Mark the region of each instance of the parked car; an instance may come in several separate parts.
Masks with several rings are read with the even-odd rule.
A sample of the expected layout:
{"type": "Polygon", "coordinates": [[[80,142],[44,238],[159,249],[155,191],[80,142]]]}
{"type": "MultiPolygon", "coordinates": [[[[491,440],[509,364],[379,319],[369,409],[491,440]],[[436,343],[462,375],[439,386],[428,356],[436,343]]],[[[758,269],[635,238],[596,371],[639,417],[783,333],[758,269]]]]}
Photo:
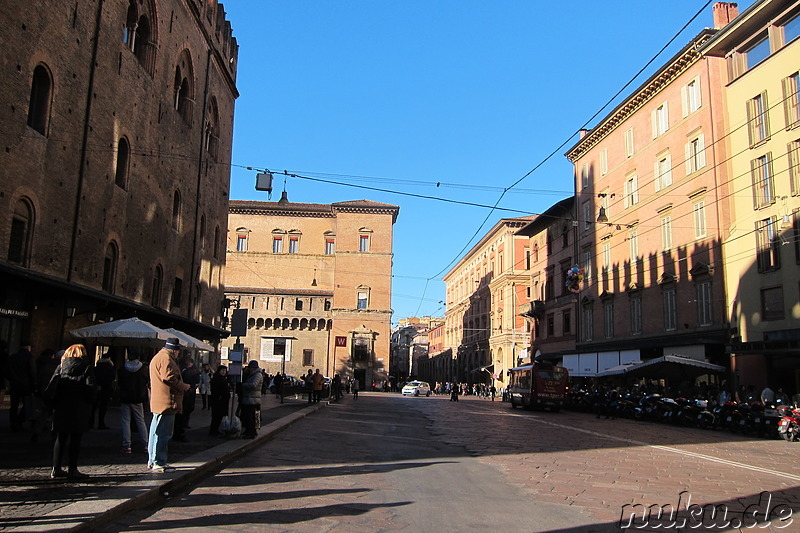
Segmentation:
{"type": "Polygon", "coordinates": [[[430,396],[431,392],[429,383],[421,381],[413,381],[406,384],[402,389],[402,395],[407,396],[430,396]]]}
{"type": "MultiPolygon", "coordinates": [[[[296,377],[291,375],[285,375],[282,382],[285,390],[296,390],[304,388],[304,382],[300,380],[296,377]]],[[[277,390],[273,378],[270,382],[269,389],[272,394],[277,394],[277,390]]]]}

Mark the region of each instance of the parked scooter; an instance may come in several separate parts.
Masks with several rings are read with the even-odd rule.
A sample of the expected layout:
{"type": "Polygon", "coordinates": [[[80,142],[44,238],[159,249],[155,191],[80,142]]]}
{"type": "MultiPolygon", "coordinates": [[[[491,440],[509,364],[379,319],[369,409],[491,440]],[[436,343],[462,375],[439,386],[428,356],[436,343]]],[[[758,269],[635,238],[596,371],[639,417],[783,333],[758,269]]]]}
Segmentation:
{"type": "Polygon", "coordinates": [[[778,429],[779,435],[788,442],[797,442],[800,438],[800,407],[796,405],[792,406],[782,406],[778,408],[778,410],[782,416],[779,422],[778,429]]]}

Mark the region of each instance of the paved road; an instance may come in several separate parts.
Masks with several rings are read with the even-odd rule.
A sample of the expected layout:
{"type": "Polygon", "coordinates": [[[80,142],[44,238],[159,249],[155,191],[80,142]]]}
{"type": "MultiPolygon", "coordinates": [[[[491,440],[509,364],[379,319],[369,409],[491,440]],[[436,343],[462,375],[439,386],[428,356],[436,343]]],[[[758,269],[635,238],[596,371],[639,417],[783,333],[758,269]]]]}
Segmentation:
{"type": "Polygon", "coordinates": [[[457,405],[441,397],[405,398],[394,395],[362,393],[360,399],[334,404],[300,422],[237,463],[184,494],[176,495],[161,508],[133,513],[108,527],[106,531],[346,531],[476,531],[584,533],[618,531],[624,505],[677,506],[681,512],[670,517],[667,506],[660,520],[640,507],[633,521],[640,531],[745,530],[757,520],[761,531],[800,531],[800,465],[796,460],[800,445],[623,420],[608,421],[577,413],[547,413],[512,410],[508,404],[464,397],[457,405]],[[684,511],[690,502],[694,515],[684,511]]]}

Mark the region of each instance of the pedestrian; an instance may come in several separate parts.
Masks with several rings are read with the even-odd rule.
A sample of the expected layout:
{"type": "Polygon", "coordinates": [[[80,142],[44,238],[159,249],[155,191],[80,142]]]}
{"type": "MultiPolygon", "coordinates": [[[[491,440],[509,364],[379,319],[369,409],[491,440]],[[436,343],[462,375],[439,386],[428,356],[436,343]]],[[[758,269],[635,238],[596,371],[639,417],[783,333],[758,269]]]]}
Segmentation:
{"type": "Polygon", "coordinates": [[[312,370],[309,368],[307,373],[304,377],[304,387],[307,393],[308,397],[308,403],[312,403],[313,399],[313,377],[312,370]]]}
{"type": "Polygon", "coordinates": [[[319,369],[316,369],[312,379],[313,391],[313,402],[318,404],[321,399],[324,383],[324,376],[322,376],[319,369]]]}
{"type": "Polygon", "coordinates": [[[78,461],[83,434],[91,428],[90,420],[97,393],[93,367],[88,360],[85,346],[75,343],[67,349],[46,388],[44,395],[54,408],[53,429],[56,436],[53,451],[53,468],[49,477],[54,478],[66,477],[71,480],[86,479],[88,475],[78,470],[78,461]],[[62,469],[63,456],[68,445],[68,472],[62,469]]]}
{"type": "Polygon", "coordinates": [[[20,345],[20,349],[9,357],[6,370],[9,385],[10,405],[10,426],[12,431],[18,431],[22,429],[24,423],[33,419],[33,395],[36,383],[35,378],[34,362],[29,341],[23,341],[20,345]]]}
{"type": "Polygon", "coordinates": [[[338,401],[341,397],[341,389],[342,385],[340,376],[337,372],[332,379],[331,389],[331,394],[333,398],[333,401],[338,401]]]}
{"type": "Polygon", "coordinates": [[[359,386],[359,382],[357,379],[353,379],[351,384],[351,388],[353,395],[353,399],[356,400],[358,399],[359,386]]]}
{"type": "MultiPolygon", "coordinates": [[[[98,387],[98,391],[95,409],[97,413],[98,429],[108,429],[105,420],[107,409],[114,392],[116,376],[116,371],[112,360],[110,351],[107,351],[96,364],[94,369],[96,382],[98,387]]],[[[94,419],[94,412],[92,418],[92,426],[94,419]]]]}
{"type": "Polygon", "coordinates": [[[203,363],[201,369],[200,375],[199,376],[198,391],[201,397],[202,405],[202,410],[210,410],[211,406],[209,400],[211,391],[210,390],[210,383],[212,376],[210,365],[207,363],[203,363]]]}
{"type": "Polygon", "coordinates": [[[775,401],[775,394],[773,390],[767,384],[760,394],[761,403],[766,406],[772,406],[775,401]]]}
{"type": "Polygon", "coordinates": [[[128,351],[127,360],[120,368],[117,377],[120,405],[120,415],[122,446],[122,453],[127,454],[132,453],[131,431],[131,422],[135,423],[141,450],[145,452],[148,450],[148,434],[145,423],[144,412],[144,403],[148,401],[149,393],[149,368],[139,360],[139,354],[134,351],[128,351]]]}
{"type": "Polygon", "coordinates": [[[187,356],[181,362],[181,378],[189,387],[183,396],[182,405],[182,411],[176,414],[174,431],[172,440],[179,442],[187,442],[185,431],[190,428],[189,423],[191,415],[195,408],[197,387],[199,383],[200,370],[195,366],[192,358],[187,356]]]}
{"type": "Polygon", "coordinates": [[[210,390],[211,392],[209,402],[212,415],[209,430],[209,435],[214,436],[221,436],[219,429],[220,424],[223,418],[227,413],[231,395],[230,386],[228,380],[228,370],[226,365],[219,365],[210,382],[210,390]]]}
{"type": "Polygon", "coordinates": [[[45,349],[36,360],[36,386],[33,398],[33,413],[31,442],[38,442],[39,436],[46,427],[51,427],[52,405],[45,401],[44,396],[44,392],[48,384],[60,362],[60,358],[64,352],[62,349],[58,355],[53,349],[45,349]]]}
{"type": "Polygon", "coordinates": [[[242,438],[251,439],[256,438],[256,417],[260,415],[262,375],[259,369],[258,361],[251,360],[243,372],[242,380],[241,417],[243,432],[242,438]]]}
{"type": "Polygon", "coordinates": [[[165,345],[152,359],[149,367],[151,387],[151,394],[150,405],[153,416],[150,426],[148,448],[148,466],[154,472],[162,472],[173,469],[167,465],[168,444],[173,432],[176,413],[181,412],[183,403],[183,394],[189,389],[189,385],[183,382],[177,360],[181,347],[178,338],[169,338],[165,345]]]}
{"type": "Polygon", "coordinates": [[[280,398],[282,390],[283,375],[277,371],[272,381],[274,387],[274,391],[276,398],[280,398]]]}
{"type": "Polygon", "coordinates": [[[489,392],[491,397],[491,401],[494,401],[496,396],[497,390],[493,383],[489,388],[489,392]]]}
{"type": "Polygon", "coordinates": [[[457,402],[459,401],[459,387],[457,383],[453,382],[451,386],[451,394],[450,401],[457,402]]]}

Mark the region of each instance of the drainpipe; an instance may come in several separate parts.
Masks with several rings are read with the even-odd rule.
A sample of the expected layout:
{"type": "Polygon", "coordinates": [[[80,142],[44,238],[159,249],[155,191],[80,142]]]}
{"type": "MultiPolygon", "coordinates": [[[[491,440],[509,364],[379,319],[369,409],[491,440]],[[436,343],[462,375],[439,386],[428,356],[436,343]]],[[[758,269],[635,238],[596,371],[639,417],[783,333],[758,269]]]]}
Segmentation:
{"type": "Polygon", "coordinates": [[[72,281],[80,215],[81,200],[85,178],[88,141],[90,130],[90,123],[97,59],[99,44],[99,38],[104,0],[98,0],[95,28],[93,39],[92,56],[88,80],[88,87],[86,99],[80,157],[80,166],[78,170],[78,181],[76,190],[75,207],[73,218],[71,241],[67,274],[65,279],[68,283],[72,281]]]}
{"type": "Polygon", "coordinates": [[[200,138],[198,160],[195,215],[194,231],[192,248],[191,273],[192,278],[189,287],[189,299],[190,307],[187,318],[195,320],[194,314],[194,310],[191,306],[193,302],[196,308],[200,309],[200,302],[194,302],[195,290],[195,280],[199,278],[199,272],[195,272],[197,263],[198,233],[198,226],[200,218],[201,204],[200,198],[202,181],[205,145],[204,147],[205,125],[206,120],[210,67],[213,51],[209,49],[207,55],[207,63],[205,71],[205,76],[203,101],[203,109],[201,117],[200,138]]]}

